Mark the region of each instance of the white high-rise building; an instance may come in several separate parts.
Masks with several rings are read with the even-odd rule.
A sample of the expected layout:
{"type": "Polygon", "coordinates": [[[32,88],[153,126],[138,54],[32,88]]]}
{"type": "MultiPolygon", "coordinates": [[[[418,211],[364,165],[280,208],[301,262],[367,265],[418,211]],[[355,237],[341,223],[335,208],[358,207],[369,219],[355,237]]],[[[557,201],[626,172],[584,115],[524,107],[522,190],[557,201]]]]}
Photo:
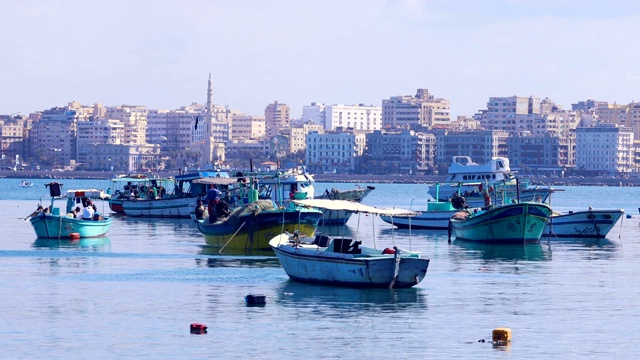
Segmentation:
{"type": "Polygon", "coordinates": [[[634,170],[634,134],[632,129],[628,127],[619,126],[615,124],[601,123],[593,127],[584,127],[576,129],[576,153],[575,158],[576,170],[590,172],[594,174],[600,174],[615,175],[628,174],[634,170]]]}
{"type": "Polygon", "coordinates": [[[369,132],[382,129],[382,109],[378,106],[360,104],[358,105],[343,105],[339,104],[325,106],[325,121],[324,125],[326,131],[330,131],[340,127],[369,132]]]}

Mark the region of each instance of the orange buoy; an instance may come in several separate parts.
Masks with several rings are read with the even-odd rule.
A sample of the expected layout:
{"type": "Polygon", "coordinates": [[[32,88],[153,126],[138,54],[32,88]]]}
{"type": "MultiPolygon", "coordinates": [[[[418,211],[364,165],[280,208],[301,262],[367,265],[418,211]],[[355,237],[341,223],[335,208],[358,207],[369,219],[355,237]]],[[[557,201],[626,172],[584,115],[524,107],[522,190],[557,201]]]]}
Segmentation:
{"type": "Polygon", "coordinates": [[[78,233],[70,233],[69,238],[70,236],[70,240],[79,240],[80,238],[80,234],[78,233]]]}

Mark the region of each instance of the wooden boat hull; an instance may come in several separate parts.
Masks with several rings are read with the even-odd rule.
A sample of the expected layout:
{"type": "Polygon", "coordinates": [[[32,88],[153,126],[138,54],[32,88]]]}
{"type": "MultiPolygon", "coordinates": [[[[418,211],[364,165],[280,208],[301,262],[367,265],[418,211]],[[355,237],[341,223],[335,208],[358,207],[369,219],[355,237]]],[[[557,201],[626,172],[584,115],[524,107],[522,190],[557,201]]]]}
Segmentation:
{"type": "Polygon", "coordinates": [[[170,218],[190,218],[191,209],[195,203],[196,199],[195,197],[175,197],[177,198],[157,199],[150,200],[146,199],[128,200],[122,200],[122,205],[124,213],[128,216],[135,217],[147,217],[170,218]]]}
{"type": "Polygon", "coordinates": [[[586,238],[604,238],[615,225],[625,212],[621,209],[616,209],[612,210],[593,210],[579,211],[563,214],[552,214],[549,222],[546,226],[544,232],[544,236],[555,237],[586,238]]]}
{"type": "Polygon", "coordinates": [[[111,210],[112,211],[119,214],[124,214],[125,212],[123,206],[123,200],[121,199],[113,199],[113,198],[109,200],[109,206],[111,210]]]}
{"type": "Polygon", "coordinates": [[[208,218],[196,221],[198,228],[204,237],[206,245],[221,248],[223,252],[239,252],[266,250],[270,249],[269,242],[274,236],[285,231],[292,233],[296,230],[302,236],[313,236],[322,217],[322,211],[315,209],[303,209],[299,210],[285,209],[272,211],[263,211],[256,214],[251,213],[232,220],[228,219],[211,224],[208,223],[208,218]]]}
{"type": "Polygon", "coordinates": [[[464,219],[457,219],[452,216],[450,227],[457,240],[473,241],[485,243],[504,244],[535,244],[539,242],[552,210],[545,204],[525,202],[498,206],[490,210],[469,216],[464,219]]]}
{"type": "Polygon", "coordinates": [[[71,218],[63,216],[42,213],[31,217],[30,222],[33,227],[38,238],[70,238],[72,233],[77,233],[82,238],[92,238],[103,237],[109,230],[112,220],[111,218],[106,218],[98,221],[92,220],[84,220],[71,218]]]}
{"type": "Polygon", "coordinates": [[[396,259],[395,254],[384,254],[379,250],[376,255],[370,255],[339,253],[331,251],[312,245],[297,247],[290,245],[286,234],[282,234],[273,238],[270,244],[287,274],[292,280],[301,282],[367,288],[389,288],[393,282],[393,288],[406,288],[414,286],[423,280],[426,275],[429,263],[429,259],[420,258],[417,254],[408,252],[396,259]],[[398,260],[398,268],[397,279],[393,281],[396,270],[396,260],[398,260]]]}

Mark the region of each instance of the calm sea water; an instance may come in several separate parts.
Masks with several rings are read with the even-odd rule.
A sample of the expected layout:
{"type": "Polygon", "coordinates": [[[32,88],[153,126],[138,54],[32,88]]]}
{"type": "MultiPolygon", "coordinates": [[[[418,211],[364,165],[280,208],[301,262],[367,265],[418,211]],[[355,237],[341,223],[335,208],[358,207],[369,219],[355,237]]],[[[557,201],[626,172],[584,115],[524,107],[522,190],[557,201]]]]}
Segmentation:
{"type": "MultiPolygon", "coordinates": [[[[0,249],[0,359],[51,359],[120,358],[189,359],[234,358],[281,359],[310,358],[314,359],[509,358],[635,358],[640,345],[637,339],[640,332],[640,214],[640,188],[602,187],[569,187],[553,196],[554,210],[576,210],[588,208],[624,208],[627,214],[605,240],[556,241],[527,246],[480,246],[456,241],[448,245],[446,231],[392,230],[391,226],[372,216],[354,216],[345,227],[320,228],[325,233],[354,235],[359,227],[361,240],[374,238],[379,248],[396,245],[421,252],[432,260],[425,280],[415,288],[400,290],[364,290],[308,285],[291,282],[274,256],[226,256],[202,247],[202,236],[189,220],[132,219],[116,215],[107,238],[70,243],[66,241],[37,241],[30,225],[21,219],[36,208],[40,196],[46,198],[45,180],[35,180],[34,188],[19,188],[19,179],[0,179],[0,227],[3,233],[0,249]],[[493,328],[511,327],[514,341],[507,347],[495,347],[477,340],[490,340],[493,328]],[[267,304],[263,307],[247,307],[243,300],[247,294],[266,294],[267,304]],[[208,325],[208,334],[190,335],[189,324],[196,322],[208,325]]],[[[426,207],[426,185],[375,184],[376,188],[364,202],[371,205],[420,209],[426,207]]],[[[61,180],[65,188],[108,188],[108,180],[61,180]]],[[[318,192],[331,187],[350,189],[355,184],[318,184],[318,192]]]]}

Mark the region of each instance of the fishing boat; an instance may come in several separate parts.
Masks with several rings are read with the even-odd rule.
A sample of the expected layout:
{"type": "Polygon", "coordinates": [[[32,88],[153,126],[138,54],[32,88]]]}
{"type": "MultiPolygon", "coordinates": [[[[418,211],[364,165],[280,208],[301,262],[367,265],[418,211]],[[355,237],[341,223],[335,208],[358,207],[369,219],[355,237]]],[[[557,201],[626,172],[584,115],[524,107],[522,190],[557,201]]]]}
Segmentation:
{"type": "Polygon", "coordinates": [[[124,212],[127,216],[136,217],[181,218],[190,218],[192,210],[197,199],[204,197],[208,189],[204,184],[194,183],[194,180],[206,178],[227,178],[230,183],[236,179],[230,179],[228,173],[219,171],[210,171],[206,172],[198,172],[179,175],[174,178],[160,179],[149,179],[150,184],[144,187],[142,191],[136,191],[127,198],[122,200],[122,207],[124,212]]]}
{"type": "MultiPolygon", "coordinates": [[[[295,233],[282,233],[272,238],[269,243],[287,274],[292,280],[300,282],[368,288],[407,288],[417,285],[425,278],[430,259],[421,258],[420,253],[402,250],[396,246],[382,250],[376,249],[374,240],[374,247],[361,246],[362,241],[357,239],[338,237],[331,239],[327,235],[318,234],[314,237],[305,237],[295,233]]],[[[309,200],[293,201],[299,205],[308,206],[317,208],[348,211],[363,214],[398,216],[408,216],[416,213],[409,210],[395,209],[382,209],[354,202],[341,200],[309,200]]]]}
{"type": "Polygon", "coordinates": [[[493,198],[493,203],[498,205],[502,203],[502,198],[513,199],[519,197],[521,201],[534,201],[543,202],[548,195],[546,187],[530,187],[530,181],[518,179],[510,167],[509,158],[496,157],[483,164],[477,164],[468,156],[454,156],[451,164],[448,169],[448,176],[437,191],[434,187],[429,187],[429,193],[435,200],[444,202],[449,201],[454,193],[464,196],[470,207],[482,207],[484,202],[484,194],[486,190],[493,198]],[[496,196],[495,188],[501,188],[501,196],[496,196]]]}
{"type": "Polygon", "coordinates": [[[119,214],[124,214],[123,201],[135,197],[135,191],[146,193],[138,189],[150,186],[150,181],[154,179],[158,179],[157,175],[145,173],[134,173],[132,174],[120,175],[110,179],[110,186],[107,192],[111,194],[109,201],[109,206],[112,211],[119,214]]]}
{"type": "MultiPolygon", "coordinates": [[[[363,187],[357,184],[355,189],[345,190],[340,190],[333,187],[331,190],[327,189],[322,194],[314,196],[314,199],[345,200],[357,202],[360,203],[369,193],[376,188],[373,186],[369,186],[363,187]]],[[[353,213],[341,210],[334,210],[324,209],[323,214],[322,225],[345,225],[353,213]]]]}
{"type": "Polygon", "coordinates": [[[74,239],[85,238],[96,238],[103,237],[109,230],[112,220],[110,217],[105,217],[99,213],[95,213],[90,221],[74,215],[73,211],[77,204],[83,203],[83,206],[91,206],[89,200],[94,199],[106,200],[110,197],[101,190],[94,189],[80,190],[69,190],[63,196],[61,190],[63,185],[54,181],[45,185],[49,189],[51,200],[49,207],[44,207],[41,202],[36,211],[24,218],[25,221],[29,220],[35,231],[38,238],[74,239]],[[54,205],[62,201],[66,202],[66,212],[62,215],[60,207],[54,205]]]}
{"type": "Polygon", "coordinates": [[[552,213],[550,217],[549,221],[544,230],[544,236],[551,238],[557,237],[570,238],[605,238],[624,213],[624,209],[595,210],[590,207],[588,210],[578,211],[571,211],[564,213],[552,213]]]}
{"type": "Polygon", "coordinates": [[[19,184],[20,187],[32,187],[34,184],[31,182],[25,179],[23,179],[19,184]]]}
{"type": "MultiPolygon", "coordinates": [[[[240,206],[228,213],[224,211],[225,206],[218,206],[214,207],[216,219],[211,223],[208,216],[200,220],[195,220],[199,231],[203,234],[206,245],[219,249],[219,253],[246,253],[269,250],[269,240],[277,234],[285,232],[295,232],[301,235],[313,236],[322,217],[322,212],[318,209],[296,206],[292,203],[286,207],[278,206],[273,200],[267,199],[262,200],[257,199],[245,205],[240,206]]],[[[257,195],[257,190],[253,190],[252,201],[257,195]]]]}
{"type": "Polygon", "coordinates": [[[539,242],[552,211],[550,207],[544,203],[530,202],[517,202],[488,207],[488,209],[462,209],[454,214],[449,221],[449,241],[451,241],[451,232],[457,240],[471,241],[484,243],[503,244],[535,244],[539,242]]]}

